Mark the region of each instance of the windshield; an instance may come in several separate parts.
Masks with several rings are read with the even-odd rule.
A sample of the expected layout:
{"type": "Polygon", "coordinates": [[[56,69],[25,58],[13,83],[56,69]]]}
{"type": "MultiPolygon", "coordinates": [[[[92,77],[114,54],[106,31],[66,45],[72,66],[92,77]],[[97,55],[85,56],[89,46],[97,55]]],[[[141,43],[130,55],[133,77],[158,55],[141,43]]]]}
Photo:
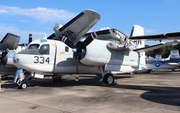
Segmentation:
{"type": "Polygon", "coordinates": [[[39,44],[32,44],[28,46],[28,49],[38,49],[39,48],[39,44]]]}
{"type": "Polygon", "coordinates": [[[41,46],[39,50],[40,54],[49,54],[49,44],[45,44],[41,45],[41,46]]]}

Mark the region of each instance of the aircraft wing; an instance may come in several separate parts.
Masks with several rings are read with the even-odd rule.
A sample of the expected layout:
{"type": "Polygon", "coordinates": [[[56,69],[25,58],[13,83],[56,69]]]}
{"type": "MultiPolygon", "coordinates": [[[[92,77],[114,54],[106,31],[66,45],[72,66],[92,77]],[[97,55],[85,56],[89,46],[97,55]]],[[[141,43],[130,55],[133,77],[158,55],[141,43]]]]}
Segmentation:
{"type": "MultiPolygon", "coordinates": [[[[93,25],[95,25],[100,18],[100,16],[97,12],[90,10],[86,10],[82,12],[75,17],[59,29],[60,33],[64,36],[65,36],[74,43],[78,41],[83,35],[85,35],[86,32],[90,30],[89,29],[93,27],[93,25]]],[[[49,39],[53,39],[58,40],[58,36],[57,38],[54,32],[53,34],[52,34],[47,38],[49,39]]]]}
{"type": "Polygon", "coordinates": [[[160,48],[164,46],[172,45],[173,44],[177,43],[179,42],[175,40],[175,41],[165,43],[161,43],[156,45],[144,47],[142,48],[135,49],[132,51],[141,52],[145,52],[149,51],[160,48]]]}
{"type": "Polygon", "coordinates": [[[0,45],[0,49],[2,50],[6,50],[4,49],[9,48],[11,50],[16,49],[18,45],[20,38],[21,37],[10,33],[7,33],[3,39],[1,40],[0,45]]]}
{"type": "Polygon", "coordinates": [[[169,40],[180,39],[180,32],[172,32],[174,33],[170,33],[160,34],[152,35],[138,36],[134,36],[128,38],[130,39],[135,40],[139,40],[143,39],[146,40],[169,40]]]}

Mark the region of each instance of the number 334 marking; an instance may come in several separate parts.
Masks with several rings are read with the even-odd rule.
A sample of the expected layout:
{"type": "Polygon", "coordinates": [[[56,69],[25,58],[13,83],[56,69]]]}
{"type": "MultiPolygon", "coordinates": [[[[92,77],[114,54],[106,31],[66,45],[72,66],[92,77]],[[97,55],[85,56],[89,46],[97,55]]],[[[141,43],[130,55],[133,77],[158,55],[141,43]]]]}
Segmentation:
{"type": "Polygon", "coordinates": [[[34,63],[37,63],[44,64],[46,61],[49,65],[50,60],[49,62],[49,57],[45,58],[45,57],[34,56],[35,60],[34,63]]]}

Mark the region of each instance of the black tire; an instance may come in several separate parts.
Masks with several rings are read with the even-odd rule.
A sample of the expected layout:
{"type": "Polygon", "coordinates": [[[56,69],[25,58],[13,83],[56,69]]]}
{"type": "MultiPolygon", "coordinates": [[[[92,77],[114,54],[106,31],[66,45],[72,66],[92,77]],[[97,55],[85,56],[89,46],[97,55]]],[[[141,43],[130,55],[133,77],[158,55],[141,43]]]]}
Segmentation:
{"type": "Polygon", "coordinates": [[[62,77],[54,74],[53,73],[52,80],[54,82],[58,82],[62,81],[61,78],[62,77]]]}
{"type": "Polygon", "coordinates": [[[147,70],[147,73],[152,73],[152,70],[147,70]]]}
{"type": "Polygon", "coordinates": [[[103,82],[109,85],[110,85],[114,83],[114,78],[112,74],[108,73],[104,76],[103,81],[103,82]]]}
{"type": "Polygon", "coordinates": [[[20,84],[18,88],[22,89],[26,89],[27,87],[27,83],[24,81],[23,80],[21,84],[20,84]]]}

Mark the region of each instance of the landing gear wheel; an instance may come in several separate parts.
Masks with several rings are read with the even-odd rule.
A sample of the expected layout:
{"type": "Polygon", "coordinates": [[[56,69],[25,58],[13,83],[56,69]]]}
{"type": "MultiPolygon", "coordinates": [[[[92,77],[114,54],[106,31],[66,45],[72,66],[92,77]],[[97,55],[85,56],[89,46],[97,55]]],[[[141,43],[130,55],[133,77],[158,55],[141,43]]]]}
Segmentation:
{"type": "Polygon", "coordinates": [[[112,74],[108,73],[104,76],[103,81],[103,82],[109,85],[110,85],[114,83],[114,78],[112,74]]]}
{"type": "Polygon", "coordinates": [[[26,89],[27,87],[27,83],[23,80],[21,84],[19,85],[18,86],[19,89],[26,89]]]}
{"type": "Polygon", "coordinates": [[[152,73],[152,70],[147,70],[147,73],[152,73]]]}
{"type": "Polygon", "coordinates": [[[53,74],[52,79],[53,82],[57,82],[61,81],[61,76],[56,74],[53,74]]]}

